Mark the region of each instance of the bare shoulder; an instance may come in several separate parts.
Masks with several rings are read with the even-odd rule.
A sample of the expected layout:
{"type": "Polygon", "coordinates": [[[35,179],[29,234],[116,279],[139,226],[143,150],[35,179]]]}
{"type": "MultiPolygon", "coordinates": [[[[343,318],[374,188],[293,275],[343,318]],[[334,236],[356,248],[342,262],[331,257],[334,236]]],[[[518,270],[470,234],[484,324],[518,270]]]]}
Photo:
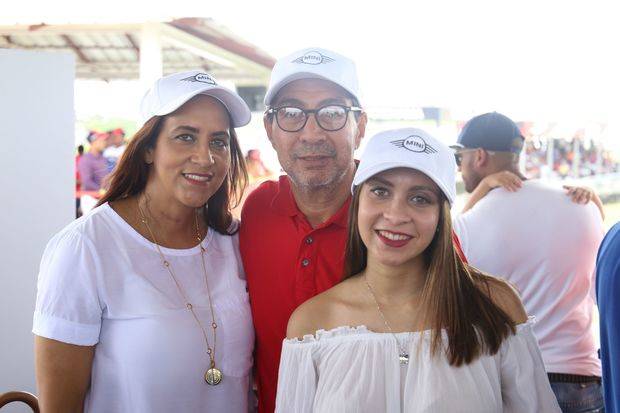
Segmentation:
{"type": "Polygon", "coordinates": [[[302,338],[304,335],[313,334],[324,326],[329,318],[330,310],[329,290],[306,301],[302,304],[294,311],[289,319],[287,329],[287,338],[302,338]]]}
{"type": "Polygon", "coordinates": [[[323,329],[328,330],[342,324],[341,319],[346,310],[347,303],[342,298],[351,287],[349,280],[345,280],[328,290],[308,300],[299,306],[293,313],[289,319],[287,329],[287,338],[301,338],[305,335],[314,335],[318,330],[323,329]]]}
{"type": "Polygon", "coordinates": [[[524,307],[517,289],[510,283],[502,279],[492,276],[487,276],[485,276],[485,282],[479,280],[479,288],[490,295],[491,300],[510,317],[515,324],[521,324],[527,322],[528,316],[524,307]]]}

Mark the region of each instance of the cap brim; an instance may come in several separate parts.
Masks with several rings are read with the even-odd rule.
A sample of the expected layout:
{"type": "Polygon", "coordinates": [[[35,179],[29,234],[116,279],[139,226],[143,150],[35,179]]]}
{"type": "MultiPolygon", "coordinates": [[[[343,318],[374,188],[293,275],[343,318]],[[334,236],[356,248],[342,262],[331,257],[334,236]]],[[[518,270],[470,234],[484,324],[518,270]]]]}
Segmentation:
{"type": "Polygon", "coordinates": [[[457,143],[453,145],[448,146],[450,147],[449,148],[456,150],[460,149],[464,149],[465,147],[464,145],[457,143]]]}
{"type": "Polygon", "coordinates": [[[172,113],[192,98],[200,94],[214,97],[223,104],[231,116],[232,122],[232,127],[237,128],[247,125],[251,119],[251,113],[247,105],[239,96],[224,88],[217,86],[205,85],[205,87],[195,89],[188,93],[177,98],[161,108],[155,115],[162,116],[172,113]]]}
{"type": "Polygon", "coordinates": [[[308,79],[319,79],[328,81],[340,87],[346,91],[358,101],[357,103],[361,105],[359,97],[354,91],[327,77],[313,72],[305,71],[297,72],[283,78],[278,82],[270,87],[265,95],[264,102],[265,106],[270,106],[273,100],[281,89],[287,85],[297,80],[308,79]]]}
{"type": "Polygon", "coordinates": [[[233,121],[233,127],[237,128],[247,125],[251,119],[251,112],[248,106],[242,98],[235,94],[224,88],[214,88],[201,93],[202,94],[211,96],[216,98],[222,102],[229,112],[233,121]]]}
{"type": "Polygon", "coordinates": [[[379,173],[392,169],[401,167],[405,168],[418,170],[428,176],[440,189],[446,197],[451,205],[453,205],[456,192],[451,191],[439,180],[434,177],[432,171],[429,170],[421,166],[412,167],[410,163],[391,161],[388,161],[379,163],[370,168],[366,169],[360,174],[356,173],[350,190],[353,192],[354,187],[361,184],[373,176],[379,173]]]}

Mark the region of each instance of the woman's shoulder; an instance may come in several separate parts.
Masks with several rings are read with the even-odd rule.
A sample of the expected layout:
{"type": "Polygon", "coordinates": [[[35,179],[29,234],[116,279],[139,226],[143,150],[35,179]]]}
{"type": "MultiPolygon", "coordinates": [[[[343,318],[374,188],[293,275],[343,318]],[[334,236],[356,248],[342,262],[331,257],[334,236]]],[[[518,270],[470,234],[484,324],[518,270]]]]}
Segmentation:
{"type": "Polygon", "coordinates": [[[87,214],[75,219],[59,231],[51,238],[50,242],[59,243],[66,242],[71,240],[76,241],[83,241],[91,238],[95,235],[97,226],[105,219],[106,211],[109,207],[105,204],[94,209],[87,214]]]}
{"type": "Polygon", "coordinates": [[[109,203],[104,203],[79,218],[74,220],[53,236],[48,243],[48,247],[60,248],[64,246],[75,253],[81,248],[85,248],[90,249],[92,253],[100,257],[110,255],[117,257],[120,239],[138,239],[138,234],[125,219],[125,218],[112,208],[109,203]]]}
{"type": "Polygon", "coordinates": [[[43,252],[39,272],[39,288],[41,288],[41,280],[50,280],[49,284],[56,284],[57,290],[59,284],[65,290],[79,284],[78,277],[84,280],[93,277],[99,274],[102,257],[100,245],[97,239],[98,232],[102,232],[96,222],[100,220],[97,209],[103,207],[98,207],[86,215],[73,221],[58,232],[49,240],[43,252]]]}
{"type": "Polygon", "coordinates": [[[287,330],[287,338],[301,338],[307,335],[313,335],[319,330],[329,330],[338,326],[347,325],[346,316],[352,305],[351,296],[354,296],[355,282],[353,279],[347,279],[322,293],[309,299],[299,306],[293,313],[289,319],[287,330]]]}
{"type": "Polygon", "coordinates": [[[480,274],[480,277],[476,283],[479,289],[489,296],[493,303],[503,311],[516,324],[521,324],[527,322],[528,316],[517,290],[514,286],[505,280],[494,276],[484,274],[480,274]]]}
{"type": "Polygon", "coordinates": [[[301,338],[306,335],[314,335],[317,330],[324,328],[329,319],[335,305],[332,294],[328,290],[306,301],[302,304],[294,311],[289,319],[287,329],[287,338],[301,338]]]}

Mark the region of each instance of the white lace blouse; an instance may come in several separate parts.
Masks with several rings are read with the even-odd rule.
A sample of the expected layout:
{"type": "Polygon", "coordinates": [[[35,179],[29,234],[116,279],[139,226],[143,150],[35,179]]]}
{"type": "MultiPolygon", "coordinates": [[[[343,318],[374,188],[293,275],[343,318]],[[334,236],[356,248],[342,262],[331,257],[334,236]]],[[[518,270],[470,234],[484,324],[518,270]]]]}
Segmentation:
{"type": "Polygon", "coordinates": [[[339,327],[330,331],[320,330],[314,335],[306,335],[303,340],[293,339],[284,340],[279,372],[276,411],[281,413],[328,412],[383,412],[387,413],[450,412],[499,412],[534,413],[561,412],[546,376],[537,342],[532,332],[532,320],[517,326],[517,333],[505,340],[496,354],[482,356],[470,364],[459,367],[450,366],[444,353],[439,351],[433,359],[430,355],[430,331],[395,334],[399,341],[409,352],[410,358],[408,365],[400,365],[398,346],[392,334],[371,332],[365,327],[339,327]]]}

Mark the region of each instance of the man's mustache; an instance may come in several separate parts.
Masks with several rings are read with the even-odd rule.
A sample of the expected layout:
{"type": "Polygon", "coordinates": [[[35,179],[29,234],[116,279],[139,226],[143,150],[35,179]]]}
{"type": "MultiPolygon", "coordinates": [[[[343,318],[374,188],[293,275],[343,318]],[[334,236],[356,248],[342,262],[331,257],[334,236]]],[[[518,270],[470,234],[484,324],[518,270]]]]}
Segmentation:
{"type": "Polygon", "coordinates": [[[324,142],[310,143],[302,143],[296,147],[292,155],[297,158],[303,157],[316,156],[334,157],[336,154],[336,150],[330,143],[322,141],[324,142]]]}

